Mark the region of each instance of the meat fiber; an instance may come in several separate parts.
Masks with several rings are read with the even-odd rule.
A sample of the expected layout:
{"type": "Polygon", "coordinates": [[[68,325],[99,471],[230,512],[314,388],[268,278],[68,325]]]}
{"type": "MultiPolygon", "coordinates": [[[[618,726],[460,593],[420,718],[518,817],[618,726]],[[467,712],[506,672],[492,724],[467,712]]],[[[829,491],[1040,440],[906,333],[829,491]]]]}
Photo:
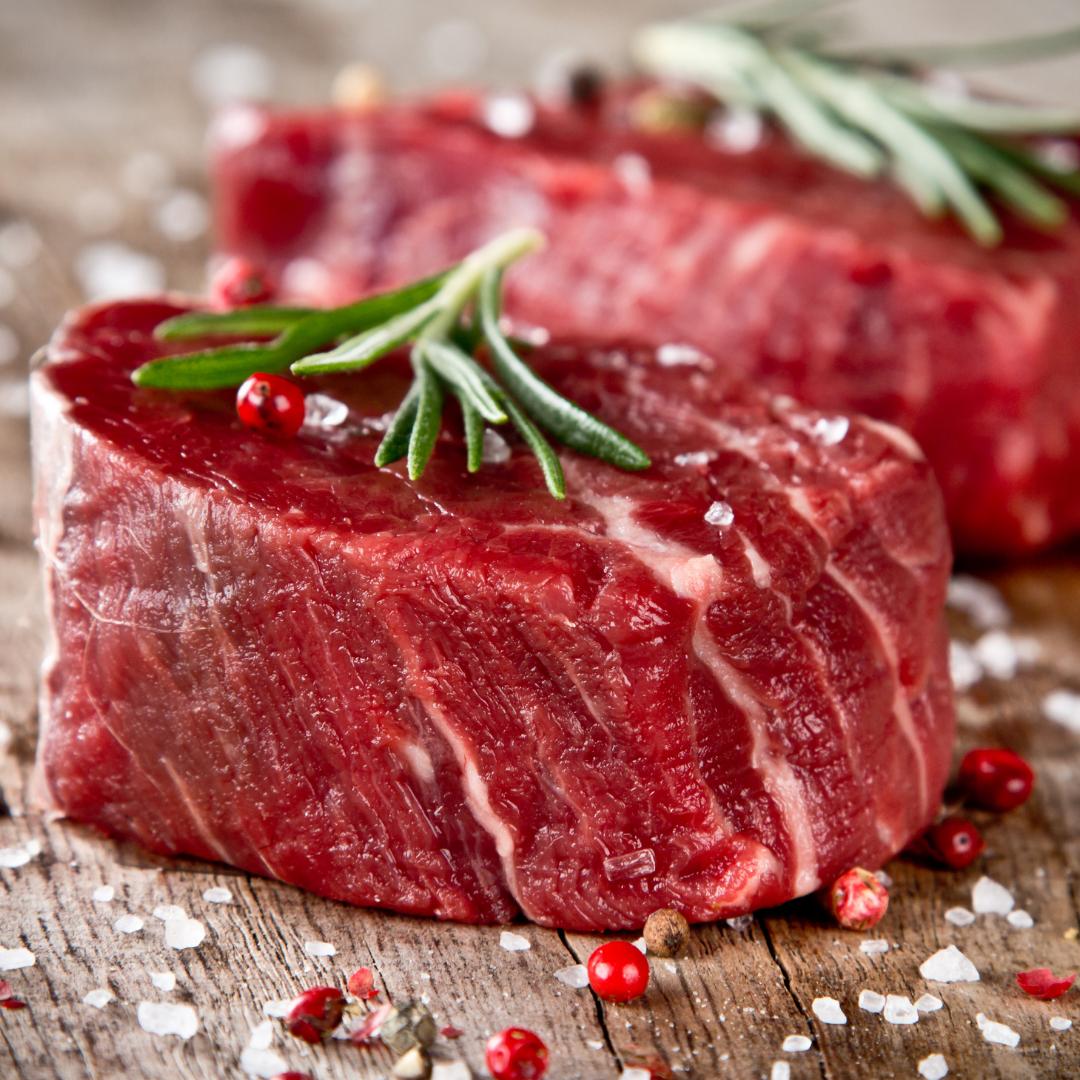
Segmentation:
{"type": "Polygon", "coordinates": [[[866,183],[806,159],[775,134],[752,152],[736,156],[711,147],[698,135],[645,136],[628,129],[616,104],[604,115],[540,110],[532,132],[519,139],[499,138],[481,125],[482,102],[459,94],[424,107],[394,107],[365,117],[338,113],[270,115],[249,109],[225,113],[215,127],[218,240],[222,251],[247,255],[280,285],[283,297],[329,304],[428,273],[512,225],[535,224],[550,236],[550,249],[514,271],[510,312],[558,335],[612,335],[661,344],[689,344],[772,390],[819,408],[862,411],[913,433],[938,473],[957,547],[973,552],[1015,553],[1041,548],[1080,530],[1080,225],[1075,218],[1050,237],[1010,219],[1001,248],[982,251],[950,220],[930,222],[890,183],[866,183]]]}
{"type": "Polygon", "coordinates": [[[459,419],[450,416],[424,477],[410,483],[401,464],[379,470],[371,464],[386,420],[407,387],[408,363],[391,357],[363,375],[308,384],[351,408],[342,426],[307,424],[292,443],[259,437],[237,423],[230,391],[181,395],[136,388],[127,373],[168,348],[153,341],[152,327],[180,309],[165,300],[100,306],[74,314],[56,334],[32,387],[38,528],[54,642],[43,669],[39,766],[44,790],[67,815],[157,851],[215,859],[349,902],[465,921],[507,921],[519,911],[541,924],[587,930],[641,926],[653,909],[672,905],[694,921],[734,915],[807,893],[855,864],[877,867],[935,815],[955,733],[941,608],[951,556],[938,485],[909,437],[874,421],[810,412],[698,367],[657,365],[654,351],[553,345],[532,355],[532,364],[558,388],[642,444],[654,466],[632,474],[565,451],[566,501],[547,495],[535,460],[513,436],[489,441],[491,463],[468,475],[459,419]]]}

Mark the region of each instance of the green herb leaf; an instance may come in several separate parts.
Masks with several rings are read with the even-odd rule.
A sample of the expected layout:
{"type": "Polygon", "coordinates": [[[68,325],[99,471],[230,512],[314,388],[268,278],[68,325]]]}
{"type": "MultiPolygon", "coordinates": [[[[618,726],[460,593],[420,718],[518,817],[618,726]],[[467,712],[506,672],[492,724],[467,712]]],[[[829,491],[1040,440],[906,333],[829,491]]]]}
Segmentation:
{"type": "Polygon", "coordinates": [[[484,383],[482,369],[469,357],[453,346],[436,342],[425,342],[420,347],[424,356],[439,375],[489,423],[498,424],[507,422],[508,417],[484,383]]]}
{"type": "Polygon", "coordinates": [[[474,408],[464,396],[458,395],[463,415],[467,452],[467,470],[471,473],[477,472],[482,465],[483,457],[484,421],[478,410],[474,408]]]}
{"type": "Polygon", "coordinates": [[[418,382],[414,381],[394,416],[374,457],[374,464],[378,467],[383,467],[399,460],[408,453],[413,428],[417,414],[420,397],[420,387],[418,382]]]}
{"type": "Polygon", "coordinates": [[[491,351],[492,363],[499,377],[525,410],[544,428],[572,448],[627,470],[645,469],[651,464],[650,459],[637,445],[584,410],[567,400],[541,379],[514,353],[498,325],[501,274],[492,268],[485,275],[480,287],[479,312],[484,335],[491,351]]]}
{"type": "Polygon", "coordinates": [[[415,481],[420,478],[434,450],[441,426],[441,419],[443,404],[443,392],[438,377],[428,364],[422,352],[415,350],[413,359],[418,389],[418,407],[409,443],[407,464],[410,479],[415,481]]]}
{"type": "Polygon", "coordinates": [[[315,313],[313,309],[264,306],[254,306],[226,312],[190,312],[165,320],[154,329],[154,337],[159,340],[180,340],[203,337],[271,337],[279,334],[303,319],[315,313]]]}
{"type": "Polygon", "coordinates": [[[539,430],[513,401],[506,399],[504,404],[512,422],[539,462],[546,485],[551,495],[560,501],[566,498],[564,475],[557,455],[539,430]]]}

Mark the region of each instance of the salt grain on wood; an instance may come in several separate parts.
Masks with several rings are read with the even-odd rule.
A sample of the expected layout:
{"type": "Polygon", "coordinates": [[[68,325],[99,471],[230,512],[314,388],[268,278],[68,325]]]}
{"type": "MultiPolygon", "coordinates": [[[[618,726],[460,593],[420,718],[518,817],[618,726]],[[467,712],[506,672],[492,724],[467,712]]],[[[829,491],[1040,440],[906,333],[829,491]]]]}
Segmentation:
{"type": "Polygon", "coordinates": [[[259,1049],[248,1047],[241,1052],[240,1066],[244,1073],[267,1080],[284,1073],[288,1067],[286,1062],[277,1054],[267,1049],[259,1049]]]}
{"type": "Polygon", "coordinates": [[[889,994],[887,997],[883,1012],[883,1016],[886,1022],[897,1025],[907,1025],[916,1023],[920,1017],[918,1011],[912,1004],[909,997],[889,994]]]}
{"type": "Polygon", "coordinates": [[[986,1041],[1011,1047],[1016,1047],[1019,1042],[1019,1034],[1005,1024],[988,1020],[983,1013],[979,1013],[976,1018],[977,1025],[986,1041]]]}
{"type": "Polygon", "coordinates": [[[1034,925],[1034,919],[1027,911],[1018,909],[1009,913],[1006,921],[1015,928],[1022,929],[1031,929],[1034,925]]]}
{"type": "Polygon", "coordinates": [[[948,1067],[943,1056],[939,1054],[932,1054],[918,1062],[918,1075],[925,1080],[942,1080],[948,1073],[948,1067]]]}
{"type": "Polygon", "coordinates": [[[949,582],[946,601],[947,606],[965,612],[978,629],[987,630],[998,629],[1007,626],[1011,621],[1011,613],[1000,592],[993,586],[979,579],[966,575],[956,575],[949,582]]]}
{"type": "Polygon", "coordinates": [[[888,952],[890,947],[888,942],[884,940],[870,939],[861,941],[860,950],[862,953],[871,955],[876,954],[883,954],[888,952]]]}
{"type": "Polygon", "coordinates": [[[169,992],[175,989],[176,985],[176,977],[172,972],[160,973],[150,972],[150,978],[153,986],[162,991],[169,992]]]}
{"type": "Polygon", "coordinates": [[[40,841],[36,839],[29,840],[23,845],[25,850],[30,856],[32,858],[41,854],[43,850],[43,847],[40,841]]]}
{"type": "Polygon", "coordinates": [[[1067,1018],[1055,1016],[1050,1018],[1049,1023],[1052,1029],[1059,1031],[1065,1031],[1072,1027],[1073,1021],[1067,1018]]]}
{"type": "Polygon", "coordinates": [[[980,974],[970,960],[952,944],[945,949],[939,951],[929,958],[920,966],[919,971],[923,978],[929,981],[946,983],[953,982],[980,982],[980,974]]]}
{"type": "Polygon", "coordinates": [[[294,999],[284,999],[265,1002],[263,1009],[264,1016],[275,1018],[282,1018],[286,1017],[291,1009],[294,999]]]}
{"type": "Polygon", "coordinates": [[[34,966],[36,962],[35,954],[24,948],[6,949],[0,947],[0,971],[11,971],[34,966]]]}
{"type": "Polygon", "coordinates": [[[109,903],[115,898],[115,888],[110,885],[105,885],[97,888],[93,891],[92,896],[93,901],[99,903],[109,903]]]}
{"type": "Polygon", "coordinates": [[[176,1035],[186,1040],[192,1037],[198,1029],[198,1019],[194,1008],[188,1005],[165,1003],[139,1002],[137,1013],[138,1021],[143,1030],[155,1035],[176,1035]]]}
{"type": "Polygon", "coordinates": [[[735,917],[729,918],[725,920],[726,924],[732,929],[738,932],[743,932],[748,929],[754,923],[754,916],[751,914],[745,914],[735,917]]]}
{"type": "Polygon", "coordinates": [[[231,891],[225,887],[213,887],[203,892],[202,898],[205,902],[219,904],[230,903],[233,898],[231,891]]]}
{"type": "Polygon", "coordinates": [[[266,1020],[259,1024],[252,1030],[248,1045],[253,1049],[262,1050],[268,1049],[273,1040],[274,1028],[271,1020],[266,1020]]]}
{"type": "Polygon", "coordinates": [[[313,957],[328,957],[336,955],[336,947],[330,943],[314,941],[308,941],[304,943],[304,951],[309,955],[313,957]]]}
{"type": "Polygon", "coordinates": [[[770,1080],[790,1080],[791,1072],[790,1065],[786,1062],[778,1061],[773,1064],[770,1076],[770,1080]]]}
{"type": "Polygon", "coordinates": [[[136,916],[128,914],[120,917],[115,921],[114,927],[117,931],[126,934],[132,934],[141,931],[144,926],[143,920],[136,916]]]}
{"type": "Polygon", "coordinates": [[[174,905],[162,905],[155,908],[152,913],[154,917],[162,921],[179,920],[188,918],[187,912],[181,907],[174,905]]]}
{"type": "Polygon", "coordinates": [[[1075,734],[1080,734],[1080,694],[1061,689],[1050,692],[1043,700],[1041,708],[1044,717],[1066,728],[1075,734]]]}
{"type": "Polygon", "coordinates": [[[0,850],[0,867],[13,869],[26,865],[30,860],[30,855],[23,847],[7,847],[0,850]]]}
{"type": "Polygon", "coordinates": [[[885,1005],[886,1001],[885,997],[869,989],[864,989],[860,994],[858,1001],[859,1009],[873,1013],[881,1013],[885,1005]]]}
{"type": "Polygon", "coordinates": [[[647,1069],[636,1067],[627,1067],[620,1074],[619,1080],[651,1080],[653,1074],[647,1069]]]}
{"type": "Polygon", "coordinates": [[[555,972],[555,976],[559,981],[572,988],[577,989],[581,989],[589,984],[587,969],[584,965],[579,964],[563,968],[555,972]]]}
{"type": "Polygon", "coordinates": [[[115,999],[114,995],[107,989],[96,989],[87,993],[82,999],[83,1003],[98,1009],[104,1008],[107,1004],[115,999]]]}
{"type": "Polygon", "coordinates": [[[531,942],[527,939],[521,936],[511,932],[503,931],[500,936],[499,943],[502,948],[507,951],[525,951],[531,949],[531,942]]]}
{"type": "Polygon", "coordinates": [[[976,917],[974,913],[967,909],[959,907],[955,907],[947,910],[944,916],[947,922],[955,926],[962,927],[968,926],[975,922],[976,917]]]}
{"type": "Polygon", "coordinates": [[[781,1049],[786,1052],[803,1052],[811,1048],[812,1043],[811,1039],[803,1035],[790,1035],[783,1042],[781,1049]]]}
{"type": "Polygon", "coordinates": [[[1015,905],[1015,901],[1011,893],[1004,886],[983,875],[976,883],[972,891],[972,905],[976,914],[996,914],[1004,916],[1008,915],[1015,905]]]}
{"type": "Polygon", "coordinates": [[[847,1024],[847,1018],[837,1000],[827,997],[813,999],[812,1008],[813,1013],[822,1023],[837,1025],[847,1024]]]}
{"type": "Polygon", "coordinates": [[[924,1012],[928,1013],[940,1010],[943,1006],[943,1002],[934,996],[929,994],[924,994],[914,1003],[914,1007],[920,1012],[924,1012]]]}
{"type": "Polygon", "coordinates": [[[165,941],[169,947],[179,950],[196,947],[204,940],[206,933],[205,927],[199,920],[186,919],[169,919],[165,925],[165,941]]]}
{"type": "Polygon", "coordinates": [[[454,1061],[452,1062],[438,1062],[433,1065],[431,1076],[431,1080],[473,1080],[473,1075],[465,1061],[454,1061]]]}

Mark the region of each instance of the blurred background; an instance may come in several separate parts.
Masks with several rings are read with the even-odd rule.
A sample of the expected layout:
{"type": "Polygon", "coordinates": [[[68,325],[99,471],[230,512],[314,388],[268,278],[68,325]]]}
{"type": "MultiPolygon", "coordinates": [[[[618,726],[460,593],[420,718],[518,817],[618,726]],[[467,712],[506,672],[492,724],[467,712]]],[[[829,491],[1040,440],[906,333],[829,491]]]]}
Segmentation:
{"type": "MultiPolygon", "coordinates": [[[[554,67],[578,60],[595,62],[612,75],[628,71],[627,46],[634,28],[646,21],[701,10],[695,0],[0,0],[0,462],[0,543],[25,543],[30,534],[25,365],[68,308],[88,298],[169,288],[201,290],[209,249],[209,211],[202,150],[206,122],[215,105],[237,97],[272,101],[283,106],[324,103],[341,68],[359,61],[376,67],[392,92],[408,94],[446,83],[473,82],[499,89],[532,85],[554,67]]],[[[968,41],[1053,30],[1080,22],[1078,0],[854,0],[836,5],[829,15],[836,36],[853,42],[908,43],[968,41]]],[[[974,82],[1010,96],[1080,106],[1080,57],[980,73],[974,82]]]]}

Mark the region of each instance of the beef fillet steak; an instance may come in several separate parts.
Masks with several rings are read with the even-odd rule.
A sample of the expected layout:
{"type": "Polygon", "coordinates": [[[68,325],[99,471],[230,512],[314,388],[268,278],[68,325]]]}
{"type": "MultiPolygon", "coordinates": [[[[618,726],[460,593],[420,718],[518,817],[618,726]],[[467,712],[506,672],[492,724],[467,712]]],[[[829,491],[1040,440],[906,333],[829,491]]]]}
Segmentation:
{"type": "Polygon", "coordinates": [[[100,305],[69,316],[32,379],[38,528],[54,642],[44,665],[38,779],[55,805],[74,818],[162,853],[187,853],[268,875],[344,901],[463,921],[502,922],[521,912],[540,924],[586,930],[641,926],[652,910],[670,905],[698,921],[734,915],[807,893],[856,864],[878,867],[935,815],[949,765],[954,723],[941,609],[951,555],[938,486],[910,438],[875,421],[809,411],[698,367],[658,365],[653,350],[555,344],[532,353],[531,363],[559,389],[641,444],[655,464],[634,474],[564,451],[568,499],[553,500],[524,444],[488,435],[488,463],[470,477],[457,416],[451,416],[422,480],[371,463],[387,419],[409,383],[408,363],[392,356],[367,372],[305,385],[350,407],[344,424],[309,423],[291,443],[261,437],[238,424],[230,391],[182,394],[135,388],[127,374],[167,350],[151,333],[181,302],[165,300],[100,305]]]}
{"type": "Polygon", "coordinates": [[[558,335],[621,336],[654,344],[692,344],[753,381],[821,409],[859,411],[901,426],[914,435],[938,473],[957,547],[968,551],[1014,553],[1039,548],[1080,530],[1080,223],[1073,217],[1057,234],[1046,236],[1009,217],[1001,248],[981,250],[953,220],[928,221],[891,182],[867,183],[806,158],[773,132],[753,151],[735,155],[710,146],[700,134],[647,136],[628,128],[617,92],[602,113],[540,110],[529,134],[508,140],[483,128],[483,100],[460,95],[417,107],[397,106],[364,116],[336,113],[273,115],[246,108],[224,113],[214,130],[218,244],[224,252],[246,255],[280,287],[282,298],[333,305],[438,269],[514,225],[536,225],[551,239],[549,249],[519,268],[508,296],[509,311],[558,335]]]}

